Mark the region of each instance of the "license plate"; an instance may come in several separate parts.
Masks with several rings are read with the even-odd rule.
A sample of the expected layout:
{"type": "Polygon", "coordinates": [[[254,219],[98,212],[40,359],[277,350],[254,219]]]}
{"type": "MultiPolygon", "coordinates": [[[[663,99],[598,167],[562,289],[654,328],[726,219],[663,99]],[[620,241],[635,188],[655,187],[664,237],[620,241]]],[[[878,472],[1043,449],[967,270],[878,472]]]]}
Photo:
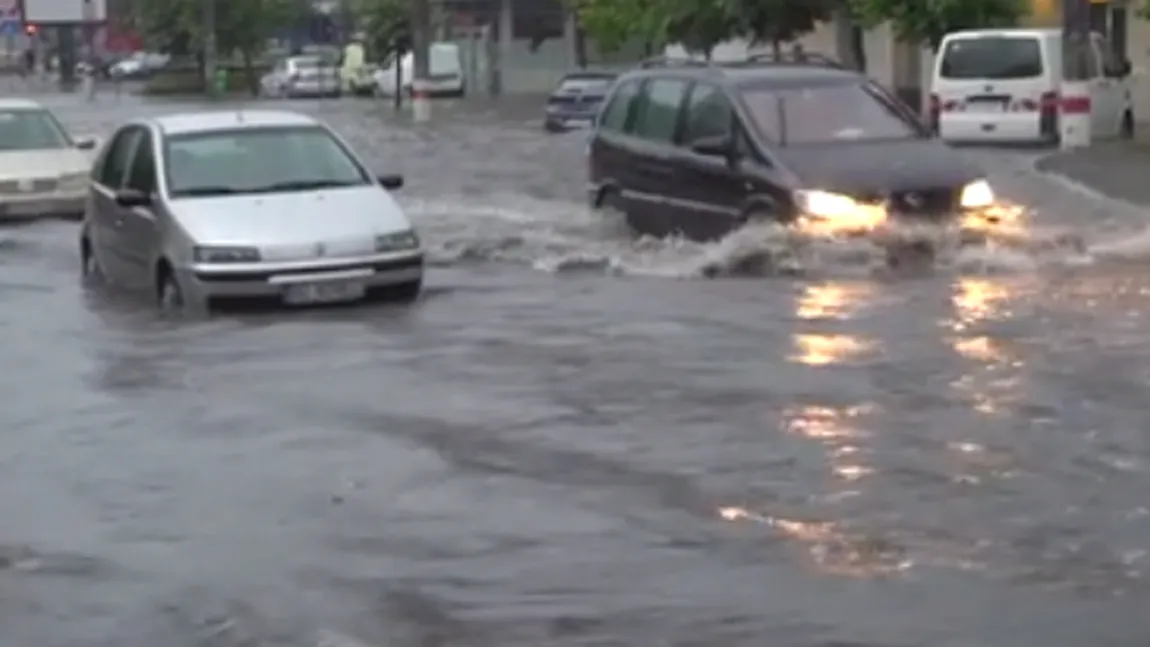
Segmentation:
{"type": "Polygon", "coordinates": [[[364,296],[365,290],[363,283],[356,281],[325,281],[323,282],[305,283],[287,286],[284,293],[284,301],[291,305],[307,305],[344,302],[357,300],[364,296]]]}
{"type": "Polygon", "coordinates": [[[969,112],[982,113],[998,113],[1004,111],[1004,105],[1002,102],[994,101],[980,101],[976,102],[970,102],[966,105],[969,112]]]}

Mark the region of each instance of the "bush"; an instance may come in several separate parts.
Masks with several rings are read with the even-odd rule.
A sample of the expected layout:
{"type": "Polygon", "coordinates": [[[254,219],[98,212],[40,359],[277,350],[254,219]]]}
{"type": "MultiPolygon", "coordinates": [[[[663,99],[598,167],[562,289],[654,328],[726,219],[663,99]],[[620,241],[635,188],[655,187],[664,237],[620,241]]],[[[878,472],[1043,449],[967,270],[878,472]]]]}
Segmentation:
{"type": "MultiPolygon", "coordinates": [[[[146,95],[163,96],[195,94],[204,94],[206,90],[202,76],[198,66],[181,64],[167,67],[156,72],[144,83],[141,93],[146,95]]],[[[227,92],[232,93],[249,93],[253,86],[258,87],[258,80],[270,70],[270,66],[254,66],[252,73],[255,78],[250,80],[242,65],[222,65],[220,69],[226,69],[228,73],[228,83],[227,92]]]]}

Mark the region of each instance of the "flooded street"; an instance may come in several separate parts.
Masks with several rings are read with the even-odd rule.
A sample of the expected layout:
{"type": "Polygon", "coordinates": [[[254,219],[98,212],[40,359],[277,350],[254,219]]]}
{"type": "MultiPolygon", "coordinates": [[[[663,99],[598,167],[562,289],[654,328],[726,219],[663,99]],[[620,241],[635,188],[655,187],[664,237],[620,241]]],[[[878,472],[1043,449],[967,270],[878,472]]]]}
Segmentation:
{"type": "MultiPolygon", "coordinates": [[[[81,287],[75,223],[47,222],[0,230],[0,390],[0,647],[568,647],[845,647],[1130,646],[1150,642],[1144,611],[1150,599],[1150,459],[1145,396],[1150,380],[1150,251],[1143,213],[1071,189],[1030,170],[1035,153],[971,151],[1009,198],[1033,206],[1036,223],[1082,234],[1093,251],[1081,257],[1005,252],[961,254],[936,269],[904,276],[876,273],[851,245],[826,243],[793,249],[773,234],[746,232],[714,245],[634,243],[584,208],[584,137],[543,135],[531,109],[449,113],[424,130],[395,124],[369,101],[302,102],[284,105],[323,116],[381,171],[405,173],[404,203],[434,252],[427,293],[419,304],[164,320],[148,306],[81,287]],[[739,258],[765,250],[796,257],[796,267],[782,275],[699,277],[738,274],[739,258]]],[[[107,135],[120,118],[182,108],[127,99],[95,107],[61,100],[57,115],[77,133],[107,135]]]]}

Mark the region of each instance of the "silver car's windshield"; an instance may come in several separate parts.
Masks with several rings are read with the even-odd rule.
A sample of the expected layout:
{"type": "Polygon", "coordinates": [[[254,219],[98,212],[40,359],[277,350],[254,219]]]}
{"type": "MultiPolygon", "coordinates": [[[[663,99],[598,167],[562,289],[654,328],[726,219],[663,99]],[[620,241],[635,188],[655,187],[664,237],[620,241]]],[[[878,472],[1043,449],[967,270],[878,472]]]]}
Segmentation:
{"type": "Polygon", "coordinates": [[[40,109],[23,109],[19,110],[0,110],[0,151],[21,151],[44,150],[71,148],[73,144],[63,128],[50,112],[40,109]]]}
{"type": "Polygon", "coordinates": [[[251,128],[169,136],[165,142],[166,156],[165,170],[169,193],[172,198],[240,194],[271,193],[369,185],[371,180],[349,153],[326,129],[318,126],[251,128]]]}

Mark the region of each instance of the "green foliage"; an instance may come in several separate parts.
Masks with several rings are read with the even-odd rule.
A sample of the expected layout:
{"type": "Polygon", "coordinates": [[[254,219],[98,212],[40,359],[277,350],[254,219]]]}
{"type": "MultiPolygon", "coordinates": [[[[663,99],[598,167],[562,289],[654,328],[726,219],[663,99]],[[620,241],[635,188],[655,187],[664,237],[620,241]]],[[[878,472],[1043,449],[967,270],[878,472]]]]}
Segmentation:
{"type": "Polygon", "coordinates": [[[605,53],[615,53],[636,41],[652,47],[664,43],[667,19],[665,14],[659,12],[666,0],[578,0],[577,9],[580,24],[586,34],[595,41],[598,49],[605,53]]]}
{"type": "Polygon", "coordinates": [[[596,43],[601,51],[614,52],[637,40],[655,46],[678,42],[689,50],[709,54],[716,44],[735,38],[744,37],[757,42],[789,42],[813,30],[818,23],[829,19],[836,0],[579,0],[578,10],[581,26],[596,43]]]}
{"type": "Polygon", "coordinates": [[[358,0],[356,8],[366,40],[365,44],[369,51],[371,60],[382,59],[393,53],[402,53],[410,49],[410,23],[411,7],[410,0],[358,0]]]}
{"type": "Polygon", "coordinates": [[[1029,13],[1029,3],[1024,0],[851,0],[854,10],[865,25],[871,26],[890,21],[897,37],[908,42],[920,42],[929,44],[933,49],[937,49],[943,37],[950,32],[965,29],[1012,26],[1029,13]]]}
{"type": "MultiPolygon", "coordinates": [[[[301,16],[302,4],[294,0],[216,0],[216,27],[217,49],[223,56],[238,51],[248,56],[258,54],[277,30],[296,21],[301,16]]],[[[204,37],[204,0],[149,0],[138,5],[136,21],[143,36],[149,47],[181,57],[197,54],[203,51],[204,37]]]]}
{"type": "MultiPolygon", "coordinates": [[[[739,19],[742,33],[747,34],[754,42],[778,44],[793,41],[815,29],[818,23],[830,20],[837,3],[833,0],[727,0],[731,10],[739,19]]],[[[917,0],[922,4],[931,0],[917,0]]]]}

